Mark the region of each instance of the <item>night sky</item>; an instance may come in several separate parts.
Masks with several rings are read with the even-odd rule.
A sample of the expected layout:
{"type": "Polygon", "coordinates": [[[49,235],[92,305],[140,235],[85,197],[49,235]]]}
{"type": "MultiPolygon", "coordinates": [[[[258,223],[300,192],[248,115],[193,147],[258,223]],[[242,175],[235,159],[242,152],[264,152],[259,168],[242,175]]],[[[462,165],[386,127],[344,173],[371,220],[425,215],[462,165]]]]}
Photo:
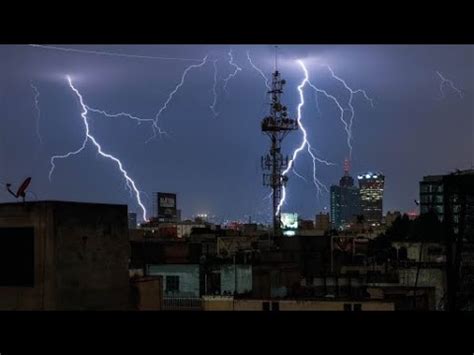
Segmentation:
{"type": "MultiPolygon", "coordinates": [[[[83,152],[66,160],[57,160],[51,183],[48,178],[51,156],[79,149],[84,139],[84,129],[79,102],[64,78],[69,73],[87,105],[113,113],[124,111],[145,118],[153,118],[180,80],[184,69],[209,55],[207,65],[189,72],[183,85],[160,117],[159,124],[168,134],[146,143],[153,133],[150,124],[137,122],[124,118],[107,118],[91,112],[89,119],[91,131],[106,151],[120,159],[140,190],[150,215],[152,210],[152,191],[175,192],[184,218],[203,212],[231,219],[270,217],[269,189],[262,186],[260,158],[269,149],[269,139],[260,132],[260,121],[268,111],[264,98],[265,84],[260,74],[249,65],[246,53],[248,49],[254,62],[270,78],[274,60],[274,46],[212,46],[108,45],[80,46],[62,45],[62,47],[150,56],[195,58],[196,62],[108,56],[61,51],[27,46],[0,45],[0,182],[20,183],[24,177],[33,176],[31,189],[40,200],[66,200],[128,204],[130,211],[141,213],[135,201],[126,188],[125,181],[114,163],[101,157],[90,143],[83,152]],[[229,64],[228,50],[233,49],[234,60],[242,69],[228,84],[226,93],[223,89],[223,79],[235,69],[229,64]],[[216,118],[210,109],[213,99],[213,62],[216,58],[218,70],[216,118]],[[39,89],[39,138],[37,134],[37,114],[31,82],[39,89]]],[[[361,88],[374,100],[374,108],[360,96],[353,97],[354,109],[352,175],[368,171],[380,171],[386,176],[384,211],[411,211],[415,209],[414,199],[418,197],[418,182],[425,175],[447,173],[456,169],[470,168],[474,161],[474,46],[438,46],[324,45],[293,46],[287,45],[279,48],[279,68],[287,82],[283,100],[294,117],[299,98],[297,87],[304,75],[294,60],[303,59],[308,66],[311,81],[347,105],[348,93],[320,63],[326,63],[354,89],[361,88]],[[444,86],[445,98],[441,97],[439,76],[435,72],[440,72],[465,94],[463,98],[448,86],[444,86]]],[[[334,104],[319,94],[319,112],[314,92],[306,86],[302,120],[308,131],[308,138],[320,157],[337,164],[333,166],[318,165],[318,178],[328,186],[338,182],[343,172],[343,160],[348,154],[345,132],[334,104]]],[[[308,179],[307,183],[291,173],[287,189],[289,198],[282,211],[295,212],[309,219],[329,204],[329,193],[323,193],[319,200],[311,180],[312,164],[307,154],[301,153],[295,164],[297,171],[308,179]]],[[[282,145],[289,156],[301,140],[301,132],[290,133],[282,145]]],[[[15,200],[1,186],[0,203],[15,200]]]]}

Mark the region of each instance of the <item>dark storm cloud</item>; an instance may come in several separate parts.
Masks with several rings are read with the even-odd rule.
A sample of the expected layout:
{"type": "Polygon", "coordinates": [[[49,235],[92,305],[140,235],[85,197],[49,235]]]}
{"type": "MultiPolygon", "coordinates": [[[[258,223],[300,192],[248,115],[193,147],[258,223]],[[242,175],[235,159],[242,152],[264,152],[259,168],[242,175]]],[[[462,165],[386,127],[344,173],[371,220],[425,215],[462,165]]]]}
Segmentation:
{"type": "MultiPolygon", "coordinates": [[[[284,100],[294,115],[298,101],[297,86],[304,75],[293,59],[305,58],[313,83],[347,101],[347,92],[317,63],[327,63],[354,88],[364,88],[374,100],[374,109],[360,97],[354,98],[355,116],[352,171],[353,175],[367,170],[380,171],[386,174],[385,210],[413,210],[419,180],[426,174],[444,173],[457,168],[469,168],[473,161],[473,133],[474,51],[472,46],[339,46],[284,46],[279,49],[279,66],[287,82],[284,100]],[[466,93],[463,100],[448,88],[446,98],[441,101],[437,69],[466,93]]],[[[261,77],[247,62],[246,51],[250,50],[253,59],[269,77],[274,61],[272,46],[233,46],[234,60],[243,69],[229,82],[227,95],[222,89],[222,81],[234,68],[226,63],[229,46],[74,46],[70,47],[147,56],[164,56],[202,59],[207,54],[218,60],[219,94],[216,109],[220,114],[217,118],[211,113],[213,74],[211,62],[189,73],[185,83],[160,118],[160,126],[170,134],[145,144],[152,133],[150,126],[119,118],[114,119],[90,115],[91,129],[107,151],[119,157],[140,189],[150,195],[154,191],[178,192],[178,202],[185,216],[203,211],[235,218],[268,210],[270,200],[262,200],[269,192],[261,186],[260,156],[265,153],[269,142],[260,132],[260,120],[267,113],[263,100],[265,86],[261,77]]],[[[29,175],[33,176],[32,190],[42,199],[57,199],[127,203],[132,211],[138,211],[136,204],[125,189],[125,183],[113,163],[102,158],[90,146],[78,156],[58,162],[52,181],[48,181],[49,159],[52,154],[62,154],[79,147],[84,137],[79,104],[65,81],[65,74],[72,75],[87,104],[112,112],[124,111],[152,119],[180,79],[182,72],[191,62],[103,56],[91,54],[71,53],[24,46],[4,46],[0,47],[0,181],[16,182],[29,175]],[[40,92],[42,146],[36,136],[36,114],[31,80],[40,92]]],[[[312,144],[322,156],[338,164],[334,167],[318,166],[318,174],[326,185],[337,182],[342,172],[342,161],[347,155],[346,138],[335,107],[322,96],[318,97],[321,115],[315,107],[314,93],[307,87],[303,117],[312,144]]],[[[329,204],[327,193],[318,200],[313,186],[291,175],[288,190],[287,211],[296,211],[308,217],[329,204]]],[[[302,153],[296,163],[297,171],[311,178],[311,161],[302,153]]],[[[284,141],[285,150],[290,154],[301,138],[300,133],[293,133],[284,141]]],[[[0,201],[9,201],[10,197],[1,191],[0,201]]],[[[150,211],[152,202],[144,197],[150,211]]]]}

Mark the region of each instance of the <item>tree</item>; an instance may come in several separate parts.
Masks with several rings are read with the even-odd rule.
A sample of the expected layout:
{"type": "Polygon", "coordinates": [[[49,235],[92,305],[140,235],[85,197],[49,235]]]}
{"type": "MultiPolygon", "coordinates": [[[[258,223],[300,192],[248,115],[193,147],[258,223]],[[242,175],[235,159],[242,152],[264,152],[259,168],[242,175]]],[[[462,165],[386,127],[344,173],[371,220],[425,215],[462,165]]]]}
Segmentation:
{"type": "Polygon", "coordinates": [[[422,214],[414,220],[409,236],[409,239],[414,241],[433,242],[443,242],[443,228],[442,224],[439,220],[437,215],[432,209],[428,213],[422,214]]]}
{"type": "Polygon", "coordinates": [[[386,230],[385,234],[390,241],[401,241],[409,239],[410,233],[414,222],[409,219],[408,215],[404,214],[401,216],[397,217],[390,227],[386,230]]]}

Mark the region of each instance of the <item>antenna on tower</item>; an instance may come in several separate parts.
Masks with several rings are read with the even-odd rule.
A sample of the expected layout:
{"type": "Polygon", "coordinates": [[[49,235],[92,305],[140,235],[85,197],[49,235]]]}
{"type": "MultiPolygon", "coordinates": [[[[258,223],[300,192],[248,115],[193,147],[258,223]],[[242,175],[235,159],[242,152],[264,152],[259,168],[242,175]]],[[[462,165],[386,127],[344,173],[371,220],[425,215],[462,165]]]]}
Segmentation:
{"type": "Polygon", "coordinates": [[[275,72],[279,71],[278,70],[278,60],[277,62],[278,56],[278,46],[276,45],[274,46],[275,50],[275,72]]]}
{"type": "Polygon", "coordinates": [[[279,236],[281,231],[281,218],[278,206],[281,199],[283,188],[286,184],[288,177],[283,174],[283,170],[287,168],[289,159],[288,156],[284,156],[281,151],[281,145],[283,140],[290,131],[298,130],[298,124],[297,120],[290,118],[286,106],[282,105],[281,100],[281,96],[283,92],[283,87],[286,82],[281,77],[277,69],[277,56],[276,50],[277,46],[275,46],[275,70],[272,76],[272,83],[271,90],[268,92],[271,96],[270,113],[261,121],[261,130],[270,138],[271,142],[270,150],[261,160],[262,169],[265,171],[263,175],[263,185],[271,188],[273,192],[272,196],[273,214],[273,232],[274,236],[279,236]]]}
{"type": "Polygon", "coordinates": [[[348,158],[345,158],[344,163],[344,173],[346,176],[349,175],[350,167],[350,162],[348,158]]]}

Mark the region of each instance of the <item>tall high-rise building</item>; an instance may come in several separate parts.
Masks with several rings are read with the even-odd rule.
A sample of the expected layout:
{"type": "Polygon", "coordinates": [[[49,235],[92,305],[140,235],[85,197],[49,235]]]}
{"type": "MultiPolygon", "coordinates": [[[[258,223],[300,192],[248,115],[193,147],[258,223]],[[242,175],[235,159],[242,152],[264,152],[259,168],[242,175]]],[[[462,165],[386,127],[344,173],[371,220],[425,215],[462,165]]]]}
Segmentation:
{"type": "Polygon", "coordinates": [[[360,198],[359,189],[354,184],[354,180],[349,173],[349,162],[346,158],[344,166],[344,175],[340,180],[339,185],[332,185],[330,191],[330,207],[331,223],[334,228],[339,228],[351,222],[354,217],[360,214],[360,198]]]}
{"type": "Polygon", "coordinates": [[[474,169],[470,170],[458,171],[447,175],[425,176],[420,183],[420,211],[423,215],[433,210],[442,224],[443,239],[446,244],[447,268],[447,310],[474,310],[474,281],[472,277],[474,271],[474,169]]]}
{"type": "Polygon", "coordinates": [[[383,201],[384,179],[384,175],[380,173],[369,173],[371,172],[358,176],[361,202],[361,212],[367,222],[373,224],[381,224],[383,217],[383,201]]]}

